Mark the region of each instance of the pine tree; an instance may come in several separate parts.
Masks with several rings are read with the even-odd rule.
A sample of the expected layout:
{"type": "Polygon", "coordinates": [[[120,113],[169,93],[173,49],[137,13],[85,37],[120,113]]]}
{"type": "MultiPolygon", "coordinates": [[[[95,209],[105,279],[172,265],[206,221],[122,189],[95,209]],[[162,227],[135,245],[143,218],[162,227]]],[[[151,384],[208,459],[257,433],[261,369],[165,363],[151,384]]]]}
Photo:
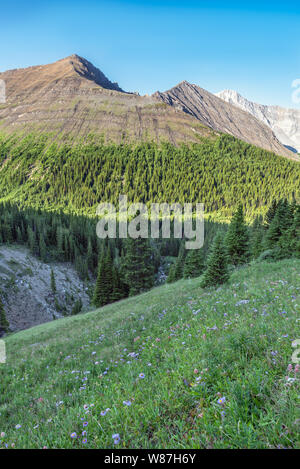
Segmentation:
{"type": "Polygon", "coordinates": [[[225,246],[224,246],[222,234],[218,233],[215,238],[209,256],[208,255],[207,267],[204,273],[203,278],[201,282],[201,286],[204,287],[217,285],[225,283],[229,279],[228,268],[228,258],[225,246]]]}
{"type": "Polygon", "coordinates": [[[179,249],[179,251],[178,256],[175,262],[174,267],[174,281],[177,281],[183,278],[184,271],[185,257],[186,253],[185,246],[182,242],[179,249]]]}
{"type": "Polygon", "coordinates": [[[265,223],[266,227],[269,227],[275,215],[278,204],[279,203],[275,200],[273,200],[271,205],[268,210],[265,217],[265,223]]]}
{"type": "Polygon", "coordinates": [[[8,332],[9,328],[9,323],[7,320],[5,312],[3,303],[2,302],[1,297],[0,300],[0,333],[3,332],[8,332]]]}
{"type": "Polygon", "coordinates": [[[245,222],[244,218],[243,209],[242,205],[239,205],[238,209],[234,215],[229,226],[228,231],[225,238],[225,242],[230,261],[232,264],[237,265],[247,262],[249,255],[249,238],[248,229],[245,222]]]}
{"type": "Polygon", "coordinates": [[[261,217],[256,217],[253,224],[252,229],[250,243],[250,247],[251,255],[254,259],[258,258],[261,253],[263,250],[263,240],[265,232],[265,230],[263,226],[261,217]]]}
{"type": "Polygon", "coordinates": [[[128,293],[126,287],[121,280],[118,270],[114,265],[113,270],[113,283],[112,281],[113,286],[113,290],[111,296],[111,300],[114,301],[118,301],[126,297],[128,293]]]}
{"type": "Polygon", "coordinates": [[[39,249],[40,257],[43,262],[46,262],[47,258],[47,248],[45,243],[43,234],[40,234],[39,249]]]}
{"type": "Polygon", "coordinates": [[[100,258],[98,266],[98,273],[95,287],[93,300],[93,304],[98,307],[103,306],[114,301],[113,292],[113,263],[110,252],[109,247],[106,252],[107,253],[103,252],[100,258]]]}
{"type": "Polygon", "coordinates": [[[53,294],[55,294],[57,290],[56,287],[56,282],[54,272],[52,268],[51,271],[51,289],[53,294]]]}
{"type": "Polygon", "coordinates": [[[194,249],[189,251],[186,257],[184,265],[184,278],[192,278],[200,276],[202,274],[204,265],[203,250],[204,249],[194,249]]]}
{"type": "Polygon", "coordinates": [[[171,283],[175,282],[175,263],[174,263],[170,265],[168,276],[166,281],[167,283],[171,283]]]}
{"type": "Polygon", "coordinates": [[[135,239],[129,238],[126,243],[126,252],[122,267],[125,282],[128,286],[129,292],[129,296],[133,296],[149,289],[154,286],[154,271],[152,255],[149,240],[141,238],[135,239]]]}
{"type": "Polygon", "coordinates": [[[80,313],[82,309],[82,301],[80,297],[75,303],[73,308],[71,312],[71,315],[76,315],[80,313]]]}
{"type": "Polygon", "coordinates": [[[106,304],[106,300],[103,289],[104,281],[104,259],[103,255],[99,258],[98,267],[98,271],[97,278],[95,286],[93,299],[93,303],[97,308],[106,304]]]}

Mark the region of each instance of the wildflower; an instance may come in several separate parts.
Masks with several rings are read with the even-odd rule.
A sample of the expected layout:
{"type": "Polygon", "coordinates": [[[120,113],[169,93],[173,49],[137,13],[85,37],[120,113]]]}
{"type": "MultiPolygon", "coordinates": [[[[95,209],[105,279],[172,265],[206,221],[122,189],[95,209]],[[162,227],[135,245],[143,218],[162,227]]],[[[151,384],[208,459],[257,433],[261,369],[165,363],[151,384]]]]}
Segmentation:
{"type": "Polygon", "coordinates": [[[113,434],[112,437],[114,441],[114,445],[115,444],[117,445],[120,441],[120,435],[118,434],[113,434]]]}
{"type": "Polygon", "coordinates": [[[82,433],[82,436],[86,436],[87,434],[86,430],[85,432],[84,430],[82,433]]]}
{"type": "Polygon", "coordinates": [[[226,398],[224,397],[222,397],[218,399],[218,404],[223,405],[225,404],[226,398]]]}
{"type": "Polygon", "coordinates": [[[291,364],[289,364],[287,368],[289,370],[287,371],[292,371],[293,369],[293,365],[291,364]]]}
{"type": "Polygon", "coordinates": [[[72,433],[70,434],[72,435],[70,435],[72,439],[73,439],[77,438],[77,434],[74,432],[72,433]]]}
{"type": "Polygon", "coordinates": [[[130,400],[126,401],[123,401],[123,405],[127,406],[131,406],[131,404],[132,404],[130,400]]]}
{"type": "Polygon", "coordinates": [[[107,408],[107,409],[100,412],[101,417],[102,416],[106,416],[104,415],[108,414],[106,413],[110,411],[110,408],[107,408]]]}
{"type": "Polygon", "coordinates": [[[140,373],[139,376],[140,379],[144,379],[145,378],[145,374],[144,373],[140,373]]]}
{"type": "Polygon", "coordinates": [[[194,374],[198,374],[199,370],[198,372],[198,369],[194,369],[194,374]]]}
{"type": "Polygon", "coordinates": [[[85,444],[87,443],[87,439],[86,438],[82,440],[82,443],[85,444]]]}
{"type": "Polygon", "coordinates": [[[83,427],[87,427],[88,426],[88,422],[84,422],[83,425],[83,427]]]}
{"type": "Polygon", "coordinates": [[[19,425],[18,423],[15,427],[15,429],[20,429],[21,427],[20,423],[19,425]]]}
{"type": "Polygon", "coordinates": [[[1,432],[0,436],[2,437],[0,438],[4,438],[5,436],[5,432],[1,432]]]}

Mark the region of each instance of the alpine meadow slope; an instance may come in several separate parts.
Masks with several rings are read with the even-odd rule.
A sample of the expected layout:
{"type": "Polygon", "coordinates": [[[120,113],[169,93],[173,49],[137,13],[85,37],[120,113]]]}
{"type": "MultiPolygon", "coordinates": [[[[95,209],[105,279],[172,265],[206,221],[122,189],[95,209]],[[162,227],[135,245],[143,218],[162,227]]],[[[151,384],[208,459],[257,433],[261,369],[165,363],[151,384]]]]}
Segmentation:
{"type": "Polygon", "coordinates": [[[59,320],[12,335],[5,339],[7,350],[7,364],[0,366],[1,385],[6,389],[0,394],[1,446],[20,448],[88,448],[143,449],[248,448],[299,448],[297,410],[298,379],[299,365],[292,365],[293,340],[297,338],[297,305],[299,301],[299,258],[270,263],[263,262],[240,268],[234,272],[228,284],[215,289],[201,290],[198,278],[160,287],[143,294],[89,313],[59,320]]]}

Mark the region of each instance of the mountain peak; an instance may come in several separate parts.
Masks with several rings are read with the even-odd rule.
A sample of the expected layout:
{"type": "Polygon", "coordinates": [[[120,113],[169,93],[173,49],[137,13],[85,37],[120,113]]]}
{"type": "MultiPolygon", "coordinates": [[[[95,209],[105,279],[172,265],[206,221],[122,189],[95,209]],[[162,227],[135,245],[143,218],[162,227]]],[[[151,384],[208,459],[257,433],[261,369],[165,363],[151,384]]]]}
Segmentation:
{"type": "Polygon", "coordinates": [[[266,124],[261,122],[249,112],[240,109],[237,105],[243,98],[236,92],[229,90],[225,92],[227,99],[224,98],[222,93],[215,95],[196,85],[183,81],[169,90],[164,92],[158,92],[154,94],[157,99],[164,102],[179,111],[183,111],[197,119],[204,125],[218,132],[227,133],[247,142],[276,153],[290,157],[293,157],[292,153],[288,150],[279,142],[274,133],[266,124]]]}
{"type": "Polygon", "coordinates": [[[300,111],[295,109],[287,109],[276,106],[269,106],[252,102],[245,98],[236,91],[232,90],[225,90],[216,94],[220,98],[229,104],[234,105],[249,113],[269,127],[270,127],[277,137],[287,148],[295,153],[300,151],[300,111]]]}
{"type": "Polygon", "coordinates": [[[26,68],[21,68],[7,71],[0,74],[1,78],[11,83],[11,90],[8,82],[7,92],[9,97],[15,95],[17,88],[19,91],[29,89],[33,86],[41,88],[52,85],[67,79],[82,78],[91,81],[105,89],[113,90],[121,92],[123,91],[117,84],[110,81],[102,72],[86,59],[76,54],[73,54],[50,64],[33,66],[26,68]]]}
{"type": "Polygon", "coordinates": [[[105,76],[103,72],[96,67],[90,62],[86,59],[76,54],[73,54],[56,62],[51,65],[60,64],[64,64],[68,67],[70,65],[76,73],[82,77],[95,82],[98,85],[106,89],[108,89],[122,92],[123,91],[116,82],[112,82],[105,76]]]}

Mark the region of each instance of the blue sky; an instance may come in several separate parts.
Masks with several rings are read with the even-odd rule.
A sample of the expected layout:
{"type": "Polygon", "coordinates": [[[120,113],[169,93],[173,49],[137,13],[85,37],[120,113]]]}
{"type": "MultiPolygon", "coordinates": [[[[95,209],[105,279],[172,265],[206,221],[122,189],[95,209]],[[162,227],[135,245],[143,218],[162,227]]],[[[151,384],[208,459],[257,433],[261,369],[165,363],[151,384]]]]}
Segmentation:
{"type": "Polygon", "coordinates": [[[129,91],[138,91],[142,94],[166,90],[183,80],[187,80],[213,92],[228,88],[235,89],[249,99],[266,104],[277,104],[290,107],[298,107],[291,100],[292,91],[291,82],[300,77],[300,2],[250,1],[199,1],[187,0],[179,2],[174,0],[125,1],[109,0],[61,1],[12,0],[0,5],[0,72],[8,69],[52,62],[74,53],[89,59],[113,81],[117,81],[122,88],[129,91]]]}

